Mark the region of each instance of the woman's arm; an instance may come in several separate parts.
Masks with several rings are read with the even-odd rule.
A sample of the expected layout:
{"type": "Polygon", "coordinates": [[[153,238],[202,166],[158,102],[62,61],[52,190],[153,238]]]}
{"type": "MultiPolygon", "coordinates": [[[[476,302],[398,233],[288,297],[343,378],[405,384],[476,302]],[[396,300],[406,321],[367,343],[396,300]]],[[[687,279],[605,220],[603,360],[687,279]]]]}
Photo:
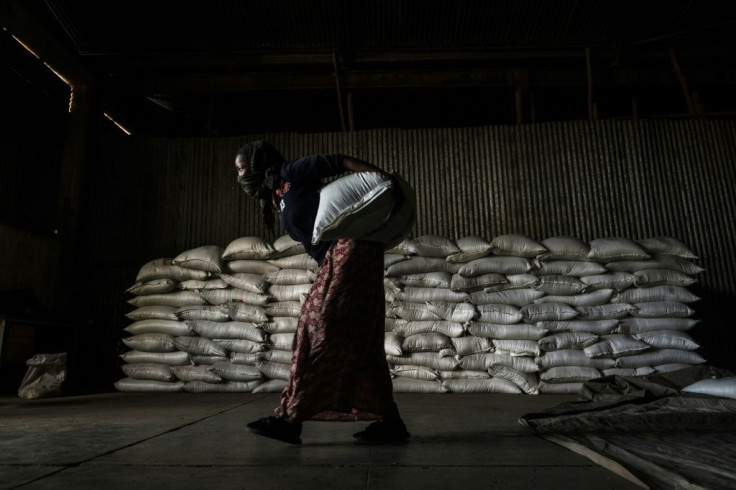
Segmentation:
{"type": "Polygon", "coordinates": [[[382,174],[390,178],[391,176],[389,173],[383,170],[368,162],[361,160],[357,158],[345,155],[343,158],[343,166],[348,170],[354,172],[377,172],[382,174]]]}

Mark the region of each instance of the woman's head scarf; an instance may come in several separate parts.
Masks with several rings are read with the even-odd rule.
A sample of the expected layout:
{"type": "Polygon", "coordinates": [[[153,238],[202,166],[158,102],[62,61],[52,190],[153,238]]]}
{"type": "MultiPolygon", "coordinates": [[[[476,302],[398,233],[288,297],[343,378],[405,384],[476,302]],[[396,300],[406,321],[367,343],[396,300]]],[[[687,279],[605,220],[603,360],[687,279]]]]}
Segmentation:
{"type": "Polygon", "coordinates": [[[285,160],[281,154],[271,145],[265,141],[259,140],[244,145],[238,151],[237,155],[242,155],[246,163],[245,174],[238,177],[238,181],[244,191],[252,198],[264,200],[269,200],[279,181],[279,171],[285,160]]]}

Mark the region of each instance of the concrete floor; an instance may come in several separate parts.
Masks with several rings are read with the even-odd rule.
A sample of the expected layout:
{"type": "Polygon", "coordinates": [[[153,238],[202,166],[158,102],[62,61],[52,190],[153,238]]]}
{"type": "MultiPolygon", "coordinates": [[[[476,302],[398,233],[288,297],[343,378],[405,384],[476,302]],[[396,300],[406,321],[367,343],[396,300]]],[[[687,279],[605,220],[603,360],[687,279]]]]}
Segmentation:
{"type": "Polygon", "coordinates": [[[271,413],[278,400],[277,394],[161,394],[108,393],[27,401],[6,395],[0,398],[0,488],[127,489],[167,488],[186,489],[269,489],[273,488],[406,489],[441,489],[503,488],[624,489],[637,487],[589,460],[526,431],[517,421],[519,416],[576,398],[564,395],[396,394],[396,399],[413,437],[409,444],[372,446],[353,444],[351,435],[367,423],[339,423],[311,422],[304,425],[302,446],[293,446],[253,435],[244,428],[244,423],[271,413]]]}

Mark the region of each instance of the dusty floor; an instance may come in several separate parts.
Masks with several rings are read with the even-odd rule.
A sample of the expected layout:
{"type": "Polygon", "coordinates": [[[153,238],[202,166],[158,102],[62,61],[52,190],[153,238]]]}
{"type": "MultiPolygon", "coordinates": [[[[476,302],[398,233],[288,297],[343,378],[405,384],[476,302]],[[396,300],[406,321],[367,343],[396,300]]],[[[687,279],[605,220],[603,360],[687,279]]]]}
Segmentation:
{"type": "Polygon", "coordinates": [[[351,434],[361,429],[366,423],[305,423],[301,446],[293,446],[252,435],[244,427],[244,423],[271,413],[279,397],[275,394],[155,394],[109,393],[25,401],[9,395],[0,398],[0,488],[127,489],[163,488],[204,489],[338,488],[343,489],[444,489],[499,488],[624,489],[637,487],[585,458],[530,433],[516,422],[519,416],[576,398],[568,395],[542,395],[538,396],[467,394],[396,394],[396,399],[413,437],[409,444],[364,446],[353,443],[351,434]]]}

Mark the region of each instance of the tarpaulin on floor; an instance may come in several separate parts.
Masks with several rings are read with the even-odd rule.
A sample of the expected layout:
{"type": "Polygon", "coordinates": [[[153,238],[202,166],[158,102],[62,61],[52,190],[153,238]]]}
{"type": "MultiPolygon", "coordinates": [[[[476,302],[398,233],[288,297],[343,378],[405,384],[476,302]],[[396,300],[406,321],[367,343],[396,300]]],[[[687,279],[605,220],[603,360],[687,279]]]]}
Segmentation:
{"type": "Polygon", "coordinates": [[[699,380],[734,376],[728,371],[708,366],[696,366],[678,371],[636,377],[608,376],[586,382],[578,400],[562,404],[540,412],[526,414],[519,419],[520,423],[541,436],[586,456],[613,471],[644,487],[653,488],[736,488],[736,399],[681,393],[682,389],[699,380]]]}

